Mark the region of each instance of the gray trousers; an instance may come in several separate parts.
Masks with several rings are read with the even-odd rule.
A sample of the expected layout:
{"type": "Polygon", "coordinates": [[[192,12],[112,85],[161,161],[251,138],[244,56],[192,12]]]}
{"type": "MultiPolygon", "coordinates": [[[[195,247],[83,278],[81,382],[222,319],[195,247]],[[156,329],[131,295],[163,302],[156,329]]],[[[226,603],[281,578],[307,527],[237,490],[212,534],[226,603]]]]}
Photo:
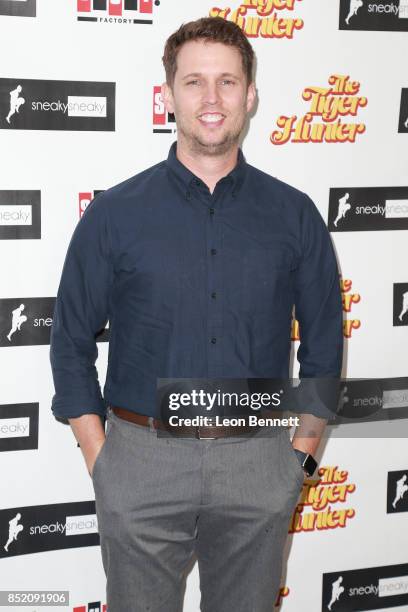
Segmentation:
{"type": "Polygon", "coordinates": [[[92,474],[103,564],[107,580],[107,612],[181,612],[187,571],[197,558],[200,579],[201,601],[200,609],[204,612],[272,612],[280,584],[283,551],[288,532],[288,525],[302,487],[304,474],[291,445],[288,429],[270,427],[250,437],[230,437],[212,440],[185,438],[161,438],[148,428],[125,421],[108,409],[107,438],[96,460],[92,474]]]}

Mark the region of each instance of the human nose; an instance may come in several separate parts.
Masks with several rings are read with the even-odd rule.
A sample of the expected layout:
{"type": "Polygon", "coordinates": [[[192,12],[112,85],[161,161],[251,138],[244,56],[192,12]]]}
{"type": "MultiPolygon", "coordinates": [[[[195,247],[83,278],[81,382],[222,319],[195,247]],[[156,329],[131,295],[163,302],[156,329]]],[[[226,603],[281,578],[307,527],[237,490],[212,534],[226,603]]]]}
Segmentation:
{"type": "Polygon", "coordinates": [[[213,105],[218,103],[220,99],[218,87],[216,82],[207,82],[206,86],[203,93],[204,93],[204,98],[203,102],[207,104],[213,105]]]}

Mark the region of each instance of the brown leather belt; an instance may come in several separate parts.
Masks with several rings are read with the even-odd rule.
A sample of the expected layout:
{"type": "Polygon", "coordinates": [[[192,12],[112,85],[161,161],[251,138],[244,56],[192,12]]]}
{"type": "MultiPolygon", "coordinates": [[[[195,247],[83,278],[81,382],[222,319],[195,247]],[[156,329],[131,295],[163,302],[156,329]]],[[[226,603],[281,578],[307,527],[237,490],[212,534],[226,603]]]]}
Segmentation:
{"type": "Polygon", "coordinates": [[[110,406],[115,415],[124,420],[140,425],[156,429],[164,430],[174,435],[180,436],[193,437],[199,439],[208,439],[221,438],[229,436],[235,436],[240,434],[254,432],[260,427],[247,425],[237,426],[225,426],[221,425],[207,426],[171,426],[158,419],[119,407],[110,406]]]}

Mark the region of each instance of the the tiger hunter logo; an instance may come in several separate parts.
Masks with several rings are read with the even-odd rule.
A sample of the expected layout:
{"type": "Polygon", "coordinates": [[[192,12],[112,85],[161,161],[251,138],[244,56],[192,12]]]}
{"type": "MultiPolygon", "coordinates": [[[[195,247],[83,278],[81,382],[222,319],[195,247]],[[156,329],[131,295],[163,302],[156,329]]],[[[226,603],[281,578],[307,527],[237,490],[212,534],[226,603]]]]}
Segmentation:
{"type": "Polygon", "coordinates": [[[342,117],[356,117],[361,108],[367,105],[367,97],[359,95],[360,89],[360,82],[351,80],[348,75],[333,74],[328,78],[329,87],[315,86],[306,87],[302,93],[302,99],[310,103],[309,111],[302,117],[282,115],[277,119],[278,130],[274,130],[271,134],[270,139],[273,145],[282,145],[289,142],[296,143],[354,143],[357,136],[365,131],[365,124],[360,122],[354,123],[343,122],[342,117]],[[320,118],[321,122],[315,121],[320,118]]]}
{"type": "Polygon", "coordinates": [[[296,31],[302,29],[304,25],[303,19],[297,16],[293,16],[293,12],[301,0],[246,0],[234,8],[229,6],[224,8],[214,7],[209,10],[209,17],[220,17],[226,20],[230,20],[239,26],[247,37],[254,38],[278,39],[283,38],[292,39],[296,31]],[[290,11],[291,13],[287,13],[284,11],[290,11]]]}

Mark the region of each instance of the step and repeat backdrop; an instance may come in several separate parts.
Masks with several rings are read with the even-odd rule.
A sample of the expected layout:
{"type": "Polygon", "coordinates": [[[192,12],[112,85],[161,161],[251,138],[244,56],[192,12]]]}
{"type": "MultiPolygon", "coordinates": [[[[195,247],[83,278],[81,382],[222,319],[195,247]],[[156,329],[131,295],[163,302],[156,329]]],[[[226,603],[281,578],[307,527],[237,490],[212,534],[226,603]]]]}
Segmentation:
{"type": "MultiPolygon", "coordinates": [[[[77,222],[94,195],[164,159],[177,135],[175,120],[164,108],[159,89],[164,77],[161,61],[165,39],[182,23],[203,16],[218,16],[236,22],[250,39],[257,55],[258,105],[241,146],[248,162],[308,193],[316,203],[330,231],[338,259],[344,314],[344,379],[338,416],[330,425],[318,453],[320,472],[306,481],[291,520],[280,591],[273,605],[286,612],[408,609],[408,450],[406,436],[408,413],[408,71],[408,0],[223,0],[218,4],[210,0],[0,0],[0,452],[0,590],[43,591],[42,599],[26,599],[27,610],[38,611],[42,605],[79,612],[106,612],[105,578],[102,566],[92,484],[71,429],[55,420],[50,409],[53,388],[49,362],[49,343],[55,298],[67,246],[77,222]]],[[[199,578],[196,564],[187,580],[184,610],[199,611],[199,578]]],[[[109,326],[98,340],[98,371],[102,386],[106,372],[109,326]]],[[[293,376],[297,373],[296,355],[301,331],[293,319],[293,376]]],[[[21,610],[18,600],[0,600],[7,610],[21,610]]]]}

